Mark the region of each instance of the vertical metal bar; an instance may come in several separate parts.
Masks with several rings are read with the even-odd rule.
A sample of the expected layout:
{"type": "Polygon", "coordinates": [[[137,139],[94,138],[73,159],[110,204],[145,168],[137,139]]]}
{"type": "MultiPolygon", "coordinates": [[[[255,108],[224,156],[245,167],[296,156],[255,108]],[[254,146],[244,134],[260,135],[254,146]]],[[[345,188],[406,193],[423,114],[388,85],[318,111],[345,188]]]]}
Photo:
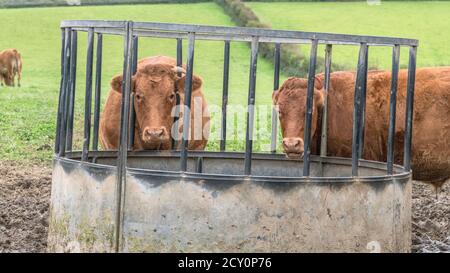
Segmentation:
{"type": "Polygon", "coordinates": [[[77,58],[77,31],[72,29],[71,34],[71,55],[70,62],[69,81],[68,86],[69,84],[69,90],[68,94],[69,98],[68,117],[67,132],[66,151],[71,151],[72,149],[73,132],[74,114],[75,95],[76,91],[76,80],[77,58]]]}
{"type": "Polygon", "coordinates": [[[251,44],[251,57],[249,79],[248,106],[247,113],[246,143],[245,150],[245,154],[244,171],[245,175],[250,175],[251,173],[252,154],[253,144],[254,110],[255,100],[256,79],[257,62],[259,43],[259,37],[253,37],[251,44]]]}
{"type": "Polygon", "coordinates": [[[322,111],[322,118],[321,139],[320,156],[323,157],[327,156],[327,139],[328,117],[328,97],[330,85],[331,66],[332,58],[332,44],[327,44],[325,51],[325,65],[324,82],[325,80],[324,88],[325,92],[324,105],[322,111]]]}
{"type": "Polygon", "coordinates": [[[95,87],[95,91],[94,114],[93,137],[93,150],[98,151],[99,126],[100,115],[101,93],[101,86],[102,64],[102,45],[103,37],[101,33],[98,33],[97,36],[96,60],[96,70],[95,87]]]}
{"type": "Polygon", "coordinates": [[[310,152],[311,134],[312,112],[314,90],[315,74],[317,55],[318,40],[312,40],[310,56],[310,60],[308,74],[307,98],[306,103],[305,119],[304,140],[304,146],[303,169],[303,176],[309,176],[310,172],[310,152]]]}
{"type": "Polygon", "coordinates": [[[414,103],[415,76],[416,72],[416,62],[417,46],[410,46],[409,57],[408,76],[407,93],[406,110],[405,127],[404,152],[404,167],[406,171],[410,171],[411,167],[411,161],[410,163],[411,156],[412,134],[414,103]]]}
{"type": "MultiPolygon", "coordinates": [[[[281,44],[277,43],[275,44],[274,57],[274,86],[273,88],[274,92],[279,89],[280,67],[280,56],[281,44]]],[[[271,135],[271,153],[276,153],[277,138],[278,126],[277,124],[278,120],[278,113],[275,107],[275,105],[272,110],[271,135]]]]}
{"type": "Polygon", "coordinates": [[[65,30],[61,28],[61,68],[60,85],[60,89],[58,103],[58,110],[56,124],[55,145],[54,150],[56,155],[57,154],[59,153],[60,137],[61,120],[62,116],[62,108],[63,103],[62,101],[63,97],[63,93],[64,71],[65,49],[65,30]]]}
{"type": "Polygon", "coordinates": [[[198,173],[202,173],[203,171],[203,157],[198,157],[196,163],[196,172],[198,173]]]}
{"type": "Polygon", "coordinates": [[[177,38],[177,53],[176,58],[177,62],[177,66],[181,66],[182,64],[182,40],[181,38],[177,38]]]}
{"type": "Polygon", "coordinates": [[[115,228],[114,232],[115,236],[115,251],[118,252],[121,248],[121,237],[123,218],[122,211],[123,213],[124,196],[126,181],[127,156],[128,154],[127,143],[129,124],[130,104],[131,82],[132,45],[132,22],[128,21],[125,26],[124,47],[124,63],[123,72],[124,78],[122,86],[122,94],[121,117],[119,148],[117,162],[117,168],[116,201],[116,209],[115,228]]]}
{"type": "Polygon", "coordinates": [[[182,172],[186,172],[187,168],[188,144],[189,137],[190,119],[190,108],[191,104],[192,84],[194,57],[195,37],[195,33],[189,31],[188,38],[188,44],[187,63],[185,81],[185,91],[184,102],[183,123],[183,127],[180,157],[180,168],[182,172]]]}
{"type": "Polygon", "coordinates": [[[392,63],[391,89],[390,96],[390,104],[389,121],[388,136],[387,159],[387,172],[389,175],[393,174],[394,150],[394,143],[396,120],[396,114],[397,94],[398,80],[399,66],[400,46],[396,44],[393,48],[392,63]]]}
{"type": "Polygon", "coordinates": [[[138,46],[139,38],[138,36],[134,36],[133,38],[132,45],[132,50],[133,54],[132,59],[132,71],[133,75],[137,72],[138,56],[139,47],[138,46]]]}
{"type": "MultiPolygon", "coordinates": [[[[173,136],[172,137],[172,150],[176,150],[178,143],[179,127],[178,129],[179,111],[180,97],[176,95],[176,103],[174,117],[174,121],[173,126],[175,127],[173,131],[172,132],[173,136]]],[[[177,66],[180,67],[182,66],[182,40],[181,38],[177,38],[176,58],[177,66]]],[[[183,75],[180,73],[178,73],[178,76],[180,77],[183,75]]]]}
{"type": "MultiPolygon", "coordinates": [[[[135,130],[136,114],[134,104],[134,94],[131,90],[130,107],[130,124],[128,144],[128,149],[131,150],[133,149],[135,137],[135,130]]],[[[138,54],[138,36],[134,36],[132,42],[132,55],[133,53],[132,60],[131,68],[132,70],[132,75],[136,74],[137,70],[138,54]]]]}
{"type": "Polygon", "coordinates": [[[367,43],[361,43],[359,55],[355,87],[354,101],[353,118],[352,143],[352,176],[358,176],[359,161],[360,141],[361,128],[362,112],[361,102],[363,93],[364,86],[365,64],[367,47],[367,43]]]}
{"type": "Polygon", "coordinates": [[[64,48],[65,46],[64,52],[65,56],[64,61],[64,71],[62,92],[61,105],[61,116],[60,133],[59,137],[60,141],[59,153],[59,157],[64,157],[65,155],[66,140],[67,124],[67,112],[69,101],[68,97],[69,81],[70,60],[71,56],[70,48],[71,40],[71,28],[65,28],[65,43],[64,48]]]}
{"type": "Polygon", "coordinates": [[[363,77],[362,80],[362,85],[363,85],[361,97],[361,120],[360,122],[361,132],[359,136],[359,144],[358,157],[361,158],[364,150],[365,125],[366,100],[367,92],[367,84],[368,62],[368,46],[366,46],[365,52],[364,71],[363,77]]]}
{"type": "Polygon", "coordinates": [[[226,136],[227,116],[228,94],[229,69],[229,63],[230,45],[230,41],[225,41],[224,46],[224,55],[223,78],[223,83],[222,106],[222,115],[221,132],[220,147],[220,151],[225,151],[226,147],[226,136]]]}
{"type": "Polygon", "coordinates": [[[93,65],[94,39],[94,29],[89,27],[88,34],[87,52],[86,69],[86,81],[85,104],[84,129],[84,135],[82,157],[82,161],[88,161],[88,156],[90,143],[91,129],[91,119],[92,97],[92,87],[93,65]]]}

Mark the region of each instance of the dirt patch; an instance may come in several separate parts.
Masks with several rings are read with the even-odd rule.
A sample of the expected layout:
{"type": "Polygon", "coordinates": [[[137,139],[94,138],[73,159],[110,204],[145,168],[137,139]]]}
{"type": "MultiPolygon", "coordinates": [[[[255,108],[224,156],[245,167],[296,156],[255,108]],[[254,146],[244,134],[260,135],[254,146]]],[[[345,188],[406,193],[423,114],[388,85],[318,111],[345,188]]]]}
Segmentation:
{"type": "MultiPolygon", "coordinates": [[[[51,168],[40,165],[30,165],[26,166],[12,162],[0,162],[0,252],[45,252],[46,248],[51,182],[51,168]]],[[[450,252],[450,183],[445,184],[437,199],[432,186],[419,182],[413,182],[413,189],[412,212],[413,216],[412,227],[412,252],[450,252]]]]}
{"type": "Polygon", "coordinates": [[[0,161],[0,252],[45,252],[46,247],[51,183],[51,168],[40,165],[24,165],[12,162],[0,161]]]}
{"type": "Polygon", "coordinates": [[[450,252],[450,182],[446,183],[437,197],[433,187],[427,184],[418,182],[414,182],[413,186],[412,215],[413,213],[412,230],[412,252],[450,252]]]}

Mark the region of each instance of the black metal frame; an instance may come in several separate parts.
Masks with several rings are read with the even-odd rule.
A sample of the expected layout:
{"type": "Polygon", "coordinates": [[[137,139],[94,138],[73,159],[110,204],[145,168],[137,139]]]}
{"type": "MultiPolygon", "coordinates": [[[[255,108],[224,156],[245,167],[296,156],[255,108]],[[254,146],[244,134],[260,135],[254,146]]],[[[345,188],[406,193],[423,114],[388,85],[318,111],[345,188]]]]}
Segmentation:
{"type": "MultiPolygon", "coordinates": [[[[227,114],[230,47],[232,41],[251,42],[246,139],[244,158],[244,176],[255,177],[252,173],[254,105],[255,103],[258,47],[261,42],[275,43],[274,58],[274,90],[278,89],[280,73],[280,49],[283,43],[311,44],[305,122],[303,170],[303,177],[297,179],[316,179],[310,176],[310,153],[312,108],[318,45],[322,44],[326,45],[325,56],[325,91],[329,91],[332,45],[348,44],[360,46],[355,89],[353,125],[352,160],[352,176],[360,178],[358,171],[363,150],[366,85],[368,65],[368,51],[370,46],[393,46],[393,52],[387,159],[386,170],[388,176],[394,176],[394,138],[400,46],[410,47],[409,58],[404,156],[404,173],[410,173],[411,144],[416,57],[418,41],[413,39],[291,31],[253,28],[225,27],[122,21],[62,21],[61,26],[62,32],[61,77],[56,136],[55,151],[57,158],[65,157],[67,151],[72,152],[73,118],[76,72],[77,31],[84,31],[88,33],[87,51],[84,138],[81,161],[88,161],[92,158],[91,154],[101,153],[98,149],[98,143],[101,89],[103,34],[120,35],[124,37],[124,48],[123,83],[120,136],[120,143],[117,155],[118,193],[123,193],[122,189],[125,184],[127,169],[127,157],[133,152],[135,116],[133,98],[131,90],[131,77],[137,71],[138,49],[138,37],[158,37],[175,39],[177,43],[177,64],[182,65],[182,41],[187,39],[186,75],[183,130],[180,146],[180,174],[187,175],[187,160],[191,153],[188,149],[188,131],[190,120],[190,110],[195,40],[214,40],[224,42],[223,88],[220,153],[226,153],[226,118],[227,114]],[[93,132],[92,150],[90,146],[93,63],[95,35],[97,35],[93,132]]],[[[321,150],[321,157],[326,158],[327,107],[325,103],[323,115],[321,150]]],[[[277,115],[273,110],[271,153],[276,153],[277,115]]],[[[174,138],[174,151],[178,146],[174,138]]],[[[123,199],[119,196],[119,205],[123,199]]],[[[203,168],[197,168],[198,173],[203,168]]]]}
{"type": "MultiPolygon", "coordinates": [[[[325,69],[325,90],[328,91],[331,66],[331,54],[332,44],[351,44],[360,46],[354,103],[352,159],[353,164],[352,175],[358,177],[358,163],[362,155],[363,146],[365,105],[368,53],[369,45],[393,46],[393,56],[388,141],[388,160],[387,173],[392,174],[394,149],[393,145],[396,110],[396,98],[399,64],[400,46],[410,46],[410,53],[407,100],[404,166],[406,171],[410,170],[411,143],[416,53],[418,41],[411,39],[289,31],[253,28],[223,27],[123,21],[65,21],[61,23],[62,32],[61,89],[59,100],[55,152],[62,158],[67,151],[72,151],[73,119],[76,75],[77,31],[86,31],[88,34],[86,74],[85,119],[82,160],[85,161],[89,158],[91,131],[92,77],[93,71],[94,37],[97,33],[97,49],[93,134],[93,151],[98,150],[98,142],[100,107],[103,33],[125,36],[124,47],[124,70],[123,99],[118,166],[125,173],[127,151],[131,151],[134,143],[134,130],[135,116],[133,100],[130,88],[132,75],[136,72],[138,53],[138,37],[143,36],[174,38],[177,42],[177,64],[182,65],[182,40],[187,38],[187,64],[186,71],[184,128],[189,128],[190,117],[189,113],[194,59],[194,46],[196,40],[217,40],[224,41],[224,61],[222,107],[221,136],[220,150],[224,152],[226,148],[226,111],[228,100],[229,58],[231,41],[251,42],[251,51],[245,155],[245,175],[251,175],[251,166],[253,143],[253,130],[257,59],[259,42],[275,42],[274,59],[274,91],[279,87],[280,67],[280,48],[282,43],[307,43],[311,44],[305,122],[303,172],[303,176],[308,177],[310,172],[310,155],[312,103],[318,44],[326,44],[325,69]]],[[[184,129],[180,149],[180,172],[186,172],[188,150],[188,131],[184,129]]],[[[277,118],[275,110],[272,119],[272,133],[271,152],[276,153],[277,118]]],[[[325,117],[322,132],[322,156],[326,156],[326,106],[324,110],[325,117]]]]}

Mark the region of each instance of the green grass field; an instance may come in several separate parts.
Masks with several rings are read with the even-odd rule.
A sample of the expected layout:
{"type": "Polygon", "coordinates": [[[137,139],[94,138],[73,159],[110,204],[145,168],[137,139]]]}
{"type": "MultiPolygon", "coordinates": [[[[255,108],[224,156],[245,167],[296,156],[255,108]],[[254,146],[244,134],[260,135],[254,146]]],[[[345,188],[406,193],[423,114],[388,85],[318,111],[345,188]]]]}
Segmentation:
{"type": "MultiPolygon", "coordinates": [[[[2,20],[3,30],[0,34],[0,49],[15,47],[23,54],[23,79],[21,88],[0,88],[0,158],[15,160],[34,160],[50,162],[54,140],[57,103],[60,77],[60,21],[66,19],[103,19],[189,23],[229,26],[233,24],[220,7],[212,3],[174,5],[173,4],[120,6],[75,7],[12,9],[0,9],[0,16],[2,20]]],[[[220,106],[222,87],[223,44],[219,42],[196,41],[194,72],[204,78],[204,89],[208,102],[220,106]]],[[[230,84],[230,104],[246,104],[248,89],[248,66],[250,59],[250,51],[247,45],[240,43],[231,45],[230,84]]],[[[122,71],[123,53],[122,37],[104,37],[102,89],[104,101],[109,90],[109,82],[112,76],[122,71]]],[[[75,131],[74,148],[80,148],[83,124],[86,37],[86,33],[79,33],[78,45],[77,106],[75,110],[75,131]]],[[[263,60],[258,61],[257,103],[270,105],[272,88],[272,64],[263,60]]],[[[164,55],[175,56],[176,42],[170,40],[140,39],[139,56],[164,55]]],[[[231,149],[241,149],[243,142],[230,144],[231,149]]],[[[245,130],[244,115],[239,121],[241,133],[245,130]]],[[[217,142],[211,142],[208,149],[217,147],[217,142]]],[[[212,130],[219,129],[217,120],[212,130]]],[[[218,113],[214,117],[221,118],[218,113]]]]}
{"type": "MultiPolygon", "coordinates": [[[[415,38],[420,40],[418,51],[418,66],[439,66],[450,65],[450,55],[447,48],[450,43],[450,2],[385,2],[380,5],[368,5],[364,2],[330,3],[259,3],[253,2],[245,4],[253,9],[262,22],[270,24],[273,28],[295,30],[338,33],[415,38]]],[[[335,46],[333,50],[333,61],[351,68],[355,68],[357,61],[357,48],[350,48],[346,46],[335,46]]],[[[390,69],[392,49],[371,48],[369,52],[369,66],[390,69]]],[[[402,67],[406,67],[408,51],[402,50],[401,55],[402,67]]]]}
{"type": "MultiPolygon", "coordinates": [[[[2,28],[0,35],[0,49],[15,47],[22,53],[24,65],[22,88],[10,88],[0,87],[0,159],[50,162],[53,152],[55,125],[60,76],[60,21],[66,19],[104,19],[185,23],[231,26],[232,22],[215,3],[171,4],[38,8],[0,9],[2,28]]],[[[271,24],[273,28],[312,31],[419,38],[418,66],[437,66],[450,64],[450,57],[445,46],[450,43],[450,2],[384,2],[379,6],[370,6],[364,3],[246,3],[255,11],[262,21],[271,24]]],[[[220,106],[222,86],[223,43],[218,42],[196,41],[194,73],[203,76],[205,93],[210,105],[220,106]]],[[[230,104],[245,105],[247,101],[248,81],[249,47],[242,43],[233,43],[231,49],[230,86],[230,104]]],[[[103,101],[109,90],[109,82],[112,76],[122,71],[123,42],[120,37],[105,36],[104,41],[104,53],[102,87],[103,101]]],[[[83,124],[86,34],[80,32],[78,52],[77,97],[74,149],[80,149],[83,124]]],[[[273,69],[269,62],[260,59],[258,63],[257,84],[257,104],[269,105],[271,100],[273,69]]],[[[140,40],[139,56],[164,55],[175,56],[176,41],[144,38],[140,40]]],[[[357,47],[334,46],[333,61],[353,69],[357,62],[357,47]]],[[[370,48],[369,66],[389,69],[391,62],[391,49],[370,48]]],[[[229,119],[228,127],[237,126],[241,135],[245,130],[245,115],[241,114],[237,120],[229,119]]],[[[214,118],[212,132],[218,132],[220,114],[213,112],[219,108],[212,108],[214,118]]],[[[263,112],[256,127],[269,127],[267,115],[263,112]]],[[[233,150],[243,150],[243,141],[234,141],[227,147],[233,150]]],[[[256,141],[255,150],[267,150],[266,142],[256,141]]],[[[407,52],[402,50],[402,68],[407,65],[407,52]]],[[[218,141],[211,141],[207,149],[216,149],[218,141]]],[[[307,56],[309,47],[303,48],[307,56]]],[[[268,140],[270,135],[261,135],[268,140]]]]}

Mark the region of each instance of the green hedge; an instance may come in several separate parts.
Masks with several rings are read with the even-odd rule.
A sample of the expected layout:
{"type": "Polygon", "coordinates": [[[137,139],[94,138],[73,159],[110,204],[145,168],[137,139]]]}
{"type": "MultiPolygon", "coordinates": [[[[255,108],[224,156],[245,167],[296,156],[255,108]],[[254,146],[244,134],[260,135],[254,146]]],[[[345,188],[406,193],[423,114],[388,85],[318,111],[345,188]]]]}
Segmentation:
{"type": "Polygon", "coordinates": [[[77,5],[77,3],[84,5],[103,5],[126,4],[141,4],[168,3],[185,3],[206,2],[210,2],[207,0],[0,0],[0,7],[8,8],[21,7],[29,7],[52,6],[56,6],[77,5]]]}
{"type": "MultiPolygon", "coordinates": [[[[281,52],[280,56],[281,62],[281,71],[287,76],[297,76],[304,77],[307,75],[309,64],[309,60],[301,51],[299,45],[287,44],[283,44],[281,47],[281,52]]],[[[222,6],[227,14],[232,18],[234,22],[240,26],[245,27],[270,28],[269,25],[261,23],[256,14],[248,7],[239,0],[215,0],[218,4],[222,6]]],[[[259,47],[259,54],[263,57],[273,62],[274,56],[274,43],[261,43],[259,47]]],[[[317,61],[317,71],[320,72],[324,70],[324,59],[318,56],[317,61]]],[[[333,64],[332,70],[340,70],[343,68],[336,64],[333,64]]]]}
{"type": "MultiPolygon", "coordinates": [[[[368,0],[246,0],[243,2],[365,2],[368,0]]],[[[413,1],[417,2],[426,1],[450,1],[450,0],[379,0],[382,2],[405,2],[405,1],[409,2],[413,1]]]]}

